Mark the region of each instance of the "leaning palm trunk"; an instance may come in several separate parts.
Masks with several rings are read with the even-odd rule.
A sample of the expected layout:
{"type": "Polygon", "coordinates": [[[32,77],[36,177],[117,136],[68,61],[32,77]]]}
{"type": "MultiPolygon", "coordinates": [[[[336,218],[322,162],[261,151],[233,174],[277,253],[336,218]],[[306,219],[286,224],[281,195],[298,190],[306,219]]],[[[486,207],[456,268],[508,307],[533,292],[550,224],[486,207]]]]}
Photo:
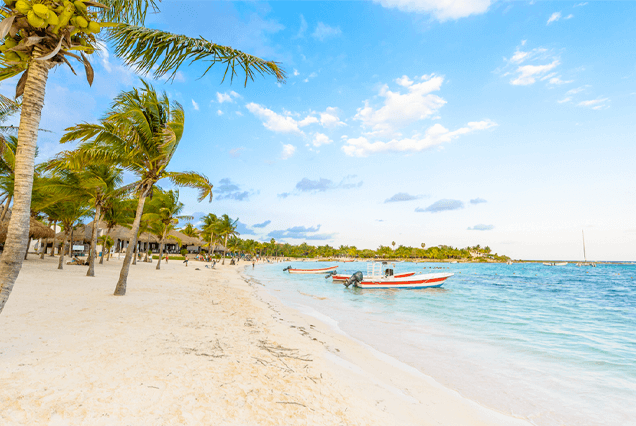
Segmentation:
{"type": "Polygon", "coordinates": [[[29,67],[25,85],[18,136],[18,146],[15,159],[15,175],[13,209],[9,223],[3,255],[0,259],[0,314],[8,299],[21,268],[30,226],[30,216],[31,198],[33,183],[34,163],[38,132],[44,100],[45,90],[49,69],[49,64],[36,60],[32,60],[29,67]]]}
{"type": "Polygon", "coordinates": [[[29,237],[27,242],[26,249],[24,257],[24,260],[27,260],[28,252],[31,242],[31,237],[29,237]]]}
{"type": "Polygon", "coordinates": [[[3,208],[2,212],[0,216],[0,222],[3,221],[9,209],[10,204],[12,200],[12,196],[9,196],[7,199],[5,206],[3,208]]]}
{"type": "Polygon", "coordinates": [[[138,245],[139,245],[138,241],[137,241],[134,246],[133,251],[133,259],[132,264],[135,265],[137,264],[137,259],[138,245]]]}
{"type": "MultiPolygon", "coordinates": [[[[101,218],[101,207],[98,202],[96,204],[95,215],[92,229],[91,244],[89,260],[89,268],[87,272],[87,276],[91,277],[95,277],[95,264],[97,241],[97,227],[99,222],[101,218]]],[[[103,259],[103,252],[102,257],[103,259]]]]}
{"type": "Polygon", "coordinates": [[[53,238],[53,243],[51,252],[50,256],[53,257],[54,257],[55,253],[56,241],[56,237],[57,235],[55,231],[56,231],[56,227],[57,221],[54,221],[53,226],[54,237],[53,238]]]}
{"type": "MultiPolygon", "coordinates": [[[[126,294],[126,287],[129,270],[133,254],[131,250],[127,250],[120,274],[120,276],[115,289],[114,295],[122,296],[126,294]]],[[[131,239],[130,243],[135,247],[137,243],[137,236],[139,229],[147,192],[147,189],[143,188],[140,193],[138,205],[135,218],[132,225],[131,234],[131,239]]]]}
{"type": "Polygon", "coordinates": [[[227,249],[227,244],[228,236],[226,233],[225,239],[223,255],[223,258],[222,265],[224,265],[227,249]]]}
{"type": "Polygon", "coordinates": [[[44,242],[45,241],[44,238],[41,238],[40,241],[40,259],[44,259],[45,254],[46,250],[46,246],[44,242]]]}
{"type": "Polygon", "coordinates": [[[66,241],[68,237],[68,233],[66,231],[65,234],[62,245],[62,249],[60,253],[60,256],[58,265],[58,269],[63,269],[64,260],[64,256],[66,248],[66,241]]]}
{"type": "Polygon", "coordinates": [[[158,270],[160,270],[160,266],[163,254],[164,245],[164,241],[165,237],[163,237],[160,242],[160,246],[159,257],[158,262],[156,268],[158,270]]]}

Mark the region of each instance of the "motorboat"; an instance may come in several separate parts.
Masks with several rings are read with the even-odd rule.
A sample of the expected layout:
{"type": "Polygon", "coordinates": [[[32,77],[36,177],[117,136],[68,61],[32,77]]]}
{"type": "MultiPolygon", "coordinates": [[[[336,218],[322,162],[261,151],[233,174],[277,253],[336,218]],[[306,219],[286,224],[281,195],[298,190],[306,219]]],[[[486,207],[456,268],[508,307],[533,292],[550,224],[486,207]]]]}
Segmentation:
{"type": "Polygon", "coordinates": [[[356,272],[348,279],[343,284],[348,287],[352,285],[359,288],[366,289],[417,289],[436,288],[441,287],[446,280],[455,274],[453,273],[437,273],[421,274],[415,275],[414,273],[408,276],[400,276],[394,275],[392,268],[389,268],[385,261],[380,266],[374,264],[370,269],[372,272],[365,277],[361,271],[356,272]]]}
{"type": "Polygon", "coordinates": [[[328,268],[306,269],[301,269],[291,268],[291,266],[286,267],[288,268],[283,269],[283,271],[287,271],[291,274],[326,274],[330,272],[335,271],[337,268],[337,264],[336,266],[326,267],[328,268]]]}
{"type": "MultiPolygon", "coordinates": [[[[330,277],[333,279],[333,282],[343,282],[348,280],[351,276],[352,275],[344,274],[335,274],[330,277]]],[[[402,278],[409,277],[415,275],[415,272],[406,272],[402,273],[398,273],[393,276],[396,278],[402,278]]]]}

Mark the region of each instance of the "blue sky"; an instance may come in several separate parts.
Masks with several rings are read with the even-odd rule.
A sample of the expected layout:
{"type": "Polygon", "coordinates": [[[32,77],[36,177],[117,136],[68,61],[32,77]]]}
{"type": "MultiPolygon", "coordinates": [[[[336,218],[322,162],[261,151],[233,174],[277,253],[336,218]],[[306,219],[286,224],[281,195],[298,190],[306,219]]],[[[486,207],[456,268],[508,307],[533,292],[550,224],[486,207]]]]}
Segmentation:
{"type": "MultiPolygon", "coordinates": [[[[599,260],[636,260],[636,199],[635,144],[636,59],[633,54],[635,2],[527,2],[382,0],[346,2],[335,1],[263,2],[163,1],[161,14],[150,16],[148,26],[204,38],[282,63],[289,76],[285,85],[270,78],[258,78],[244,87],[241,81],[221,83],[221,68],[199,79],[205,64],[183,68],[172,83],[154,82],[186,107],[186,130],[172,169],[202,171],[216,184],[214,202],[197,204],[195,192],[181,190],[189,214],[226,213],[240,219],[242,236],[258,239],[377,248],[381,244],[428,245],[489,245],[496,252],[527,259],[581,259],[581,230],[585,229],[588,258],[599,260]]],[[[93,87],[63,67],[51,72],[41,126],[56,132],[39,136],[42,160],[63,149],[57,142],[68,125],[98,119],[117,93],[138,83],[138,77],[106,51],[95,62],[96,75],[93,87]]],[[[15,80],[0,85],[2,94],[13,93],[15,80]]]]}

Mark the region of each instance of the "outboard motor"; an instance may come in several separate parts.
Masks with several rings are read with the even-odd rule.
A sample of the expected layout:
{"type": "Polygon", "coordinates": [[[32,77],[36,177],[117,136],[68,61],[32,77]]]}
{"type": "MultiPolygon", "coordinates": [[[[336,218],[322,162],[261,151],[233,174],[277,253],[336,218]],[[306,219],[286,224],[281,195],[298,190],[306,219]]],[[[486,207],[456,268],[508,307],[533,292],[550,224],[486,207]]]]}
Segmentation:
{"type": "Polygon", "coordinates": [[[386,278],[391,277],[394,275],[394,270],[391,268],[386,268],[385,271],[385,276],[386,278]]]}
{"type": "Polygon", "coordinates": [[[325,275],[325,279],[327,279],[337,274],[337,271],[331,271],[325,275]]]}
{"type": "Polygon", "coordinates": [[[291,269],[291,265],[283,269],[283,272],[287,271],[291,269]]]}
{"type": "Polygon", "coordinates": [[[347,288],[351,285],[355,285],[362,282],[363,280],[363,273],[360,271],[356,271],[344,284],[347,288]]]}

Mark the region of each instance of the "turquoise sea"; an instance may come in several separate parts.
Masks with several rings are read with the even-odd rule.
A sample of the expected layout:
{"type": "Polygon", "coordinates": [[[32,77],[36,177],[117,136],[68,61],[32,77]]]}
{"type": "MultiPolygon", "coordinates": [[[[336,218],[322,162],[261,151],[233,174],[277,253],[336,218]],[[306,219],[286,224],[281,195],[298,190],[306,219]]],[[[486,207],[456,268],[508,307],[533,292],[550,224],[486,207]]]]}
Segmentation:
{"type": "MultiPolygon", "coordinates": [[[[444,385],[485,406],[526,419],[540,426],[573,425],[597,426],[636,425],[636,265],[600,265],[596,268],[568,266],[552,267],[536,264],[432,264],[396,263],[396,271],[455,272],[441,289],[415,290],[362,290],[345,287],[315,275],[290,275],[282,271],[285,266],[326,267],[335,263],[286,262],[249,267],[246,272],[262,284],[284,303],[307,313],[317,312],[331,318],[343,332],[431,376],[444,385]]],[[[340,263],[339,272],[366,271],[366,263],[340,263]]]]}

